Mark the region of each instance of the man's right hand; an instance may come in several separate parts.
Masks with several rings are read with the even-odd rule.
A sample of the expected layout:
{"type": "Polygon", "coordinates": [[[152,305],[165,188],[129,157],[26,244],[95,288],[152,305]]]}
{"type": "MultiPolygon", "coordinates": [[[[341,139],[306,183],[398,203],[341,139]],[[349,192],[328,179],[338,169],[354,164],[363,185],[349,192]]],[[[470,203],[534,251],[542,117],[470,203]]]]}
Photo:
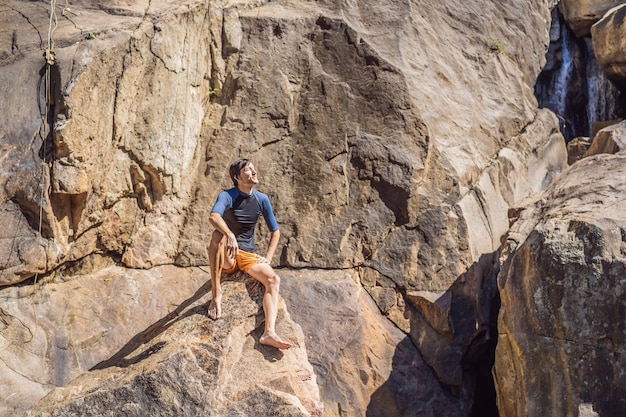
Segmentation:
{"type": "Polygon", "coordinates": [[[229,257],[233,259],[237,257],[238,253],[239,250],[237,241],[235,235],[231,233],[230,232],[227,236],[227,243],[226,241],[227,249],[227,254],[229,257]]]}

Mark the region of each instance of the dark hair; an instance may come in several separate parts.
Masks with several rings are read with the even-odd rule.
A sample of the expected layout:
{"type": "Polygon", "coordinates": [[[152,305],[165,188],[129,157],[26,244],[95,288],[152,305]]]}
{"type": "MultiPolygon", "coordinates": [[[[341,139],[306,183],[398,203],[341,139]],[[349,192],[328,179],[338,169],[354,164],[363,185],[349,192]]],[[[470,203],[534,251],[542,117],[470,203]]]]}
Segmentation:
{"type": "Polygon", "coordinates": [[[231,178],[233,182],[234,186],[238,186],[236,178],[239,174],[241,170],[247,167],[251,162],[250,160],[246,159],[239,159],[234,162],[230,165],[229,172],[231,178]]]}

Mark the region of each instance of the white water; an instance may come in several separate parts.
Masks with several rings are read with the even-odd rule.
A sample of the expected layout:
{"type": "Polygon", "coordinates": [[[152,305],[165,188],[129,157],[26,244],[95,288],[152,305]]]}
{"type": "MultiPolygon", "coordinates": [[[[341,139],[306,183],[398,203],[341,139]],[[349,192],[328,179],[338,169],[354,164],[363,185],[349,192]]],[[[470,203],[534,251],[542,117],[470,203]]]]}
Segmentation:
{"type": "Polygon", "coordinates": [[[569,86],[574,67],[572,55],[574,48],[570,33],[565,24],[555,20],[559,25],[561,53],[562,61],[554,81],[552,88],[553,94],[546,105],[546,107],[551,108],[562,120],[566,120],[567,102],[567,97],[569,90],[569,86]]]}
{"type": "Polygon", "coordinates": [[[590,38],[585,38],[585,46],[588,59],[586,67],[587,77],[587,94],[588,98],[587,113],[589,125],[589,134],[590,136],[593,123],[599,121],[604,121],[616,119],[618,111],[616,104],[618,102],[619,90],[606,78],[595,57],[592,47],[590,38]]]}
{"type": "Polygon", "coordinates": [[[606,78],[595,57],[590,38],[576,39],[556,9],[553,12],[553,20],[550,32],[551,44],[548,55],[548,61],[545,76],[535,88],[540,106],[551,109],[560,119],[561,129],[567,140],[580,136],[591,136],[594,122],[614,120],[620,118],[624,111],[619,105],[619,90],[606,78]]]}

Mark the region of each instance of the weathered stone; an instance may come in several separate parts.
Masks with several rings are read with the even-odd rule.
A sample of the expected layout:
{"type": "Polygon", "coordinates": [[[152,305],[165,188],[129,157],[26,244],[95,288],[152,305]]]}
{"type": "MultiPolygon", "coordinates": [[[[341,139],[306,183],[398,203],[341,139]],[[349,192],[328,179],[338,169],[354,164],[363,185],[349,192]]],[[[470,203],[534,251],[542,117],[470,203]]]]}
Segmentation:
{"type": "Polygon", "coordinates": [[[612,154],[622,152],[626,149],[626,120],[618,124],[612,125],[601,130],[596,135],[593,140],[590,147],[584,155],[586,157],[598,154],[605,153],[612,154]]]}
{"type": "Polygon", "coordinates": [[[0,206],[0,251],[2,255],[0,267],[0,286],[15,284],[31,277],[36,274],[44,274],[56,260],[60,254],[55,244],[44,238],[34,230],[18,205],[10,201],[5,201],[0,206]]]}
{"type": "MultiPolygon", "coordinates": [[[[13,198],[17,190],[28,190],[22,183],[29,181],[38,187],[20,197],[19,205],[36,219],[40,217],[44,234],[60,246],[65,255],[54,260],[59,262],[76,257],[74,243],[88,230],[100,228],[103,219],[111,214],[101,212],[130,197],[136,199],[139,210],[133,213],[130,239],[136,233],[146,234],[139,225],[160,223],[163,216],[172,228],[178,229],[183,223],[182,207],[189,203],[196,174],[195,169],[204,153],[201,131],[206,111],[203,101],[208,101],[211,64],[209,43],[214,41],[204,35],[211,26],[222,22],[221,16],[204,13],[202,2],[189,2],[185,5],[163,2],[109,5],[72,4],[73,9],[57,22],[56,35],[55,65],[50,67],[39,93],[43,102],[49,95],[51,104],[47,112],[54,129],[51,133],[39,128],[40,118],[34,118],[28,126],[20,116],[6,126],[9,145],[15,143],[11,156],[30,140],[32,147],[41,146],[41,152],[24,153],[25,160],[2,174],[22,178],[21,183],[6,189],[7,198],[13,198]],[[73,19],[85,24],[100,19],[107,23],[91,26],[93,31],[81,34],[73,19]],[[44,153],[52,168],[48,172],[44,161],[28,160],[39,153],[44,153]],[[166,12],[155,24],[137,17],[159,15],[166,12]],[[46,141],[31,140],[38,128],[46,141]],[[37,191],[51,183],[53,195],[37,191]],[[106,20],[101,19],[105,12],[114,14],[106,20]]],[[[26,31],[23,37],[19,31],[14,49],[22,53],[10,61],[12,67],[21,68],[24,75],[17,76],[10,71],[2,73],[25,85],[36,85],[44,73],[43,62],[29,61],[27,52],[36,47],[36,33],[26,31]]],[[[49,19],[43,19],[46,9],[16,1],[4,16],[17,20],[32,13],[33,19],[27,29],[44,27],[49,19]]],[[[159,258],[149,255],[149,250],[135,251],[124,258],[131,259],[131,266],[171,263],[177,251],[164,251],[159,258]]],[[[177,246],[178,234],[167,232],[165,246],[177,246]]],[[[101,244],[123,256],[124,243],[113,245],[109,242],[101,244]]],[[[39,115],[38,109],[32,106],[21,106],[22,114],[39,115]]],[[[7,92],[11,94],[22,94],[17,85],[7,92]]],[[[37,96],[27,95],[35,106],[37,96]]],[[[6,100],[7,107],[21,104],[6,100]]],[[[80,244],[79,253],[91,245],[80,244]]],[[[99,251],[97,244],[91,246],[93,251],[99,251]]],[[[3,39],[12,33],[2,32],[3,39]]],[[[106,230],[97,235],[108,235],[106,230]]]]}
{"type": "Polygon", "coordinates": [[[508,257],[498,278],[502,306],[498,323],[499,336],[494,372],[498,393],[498,409],[501,416],[540,415],[551,416],[578,415],[579,408],[602,415],[621,415],[626,413],[626,365],[624,361],[626,350],[625,306],[624,275],[626,268],[626,213],[623,209],[626,187],[623,179],[626,174],[626,157],[622,154],[587,157],[576,163],[520,214],[509,235],[506,253],[508,257]]]}
{"type": "MultiPolygon", "coordinates": [[[[281,226],[280,267],[351,271],[395,325],[382,318],[363,291],[350,287],[340,272],[328,272],[329,287],[341,284],[344,293],[302,291],[305,296],[292,304],[316,303],[297,318],[306,336],[320,342],[305,355],[295,350],[294,365],[304,369],[313,364],[329,415],[369,412],[373,415],[468,415],[472,400],[476,357],[493,333],[489,327],[498,247],[508,227],[507,208],[530,194],[542,190],[565,166],[565,149],[554,114],[537,110],[532,87],[544,61],[552,1],[511,1],[505,6],[490,0],[447,1],[422,4],[406,0],[366,1],[186,1],[72,2],[72,14],[59,18],[55,36],[55,66],[44,67],[41,42],[50,22],[45,3],[4,1],[0,36],[0,85],[7,86],[0,110],[9,122],[1,127],[0,203],[11,205],[10,228],[34,242],[46,241],[46,262],[12,256],[9,285],[46,272],[68,283],[49,304],[48,335],[37,334],[34,343],[53,346],[59,358],[42,360],[49,352],[12,359],[27,377],[5,369],[13,384],[10,408],[24,410],[53,384],[62,385],[79,376],[73,388],[105,384],[111,395],[98,404],[97,392],[84,392],[93,409],[103,413],[120,392],[150,393],[154,376],[163,376],[164,406],[194,407],[198,392],[211,389],[215,375],[195,367],[194,379],[180,382],[193,393],[182,399],[155,359],[160,352],[173,369],[206,357],[195,339],[185,346],[181,331],[209,321],[197,317],[167,334],[171,351],[164,347],[152,356],[133,356],[138,362],[119,370],[110,367],[79,377],[97,363],[120,364],[118,350],[172,319],[159,299],[176,305],[200,285],[193,265],[206,265],[207,217],[218,191],[231,185],[226,166],[241,155],[255,160],[262,182],[258,189],[269,194],[281,226]],[[95,253],[117,263],[122,293],[95,284],[109,269],[98,263],[84,275],[78,267],[95,253]],[[167,284],[156,279],[174,262],[187,267],[181,275],[193,276],[192,282],[167,284]],[[51,77],[51,105],[43,124],[37,101],[46,102],[44,88],[34,91],[47,68],[51,77]],[[57,318],[66,303],[71,320],[93,324],[86,330],[57,318]],[[89,304],[77,293],[93,286],[89,304]],[[103,294],[117,295],[119,304],[105,303],[103,294]],[[127,375],[104,383],[97,375],[127,375]],[[323,303],[325,293],[337,295],[337,302],[323,303]],[[28,372],[45,368],[41,382],[28,372]],[[142,317],[134,323],[125,316],[129,310],[142,317]],[[126,293],[135,294],[142,300],[136,307],[126,293]],[[89,346],[95,346],[74,354],[74,344],[89,346]],[[318,330],[325,317],[328,338],[318,330]],[[140,375],[141,367],[152,369],[153,376],[140,375]],[[68,287],[76,290],[75,299],[64,293],[68,287]],[[83,178],[64,175],[75,169],[83,178]],[[102,317],[83,312],[94,308],[102,317]],[[354,310],[355,297],[364,302],[354,310]]],[[[258,356],[248,334],[258,327],[245,315],[221,328],[219,336],[252,357],[258,356]]],[[[250,401],[285,399],[293,413],[311,409],[280,393],[229,386],[218,376],[221,389],[249,393],[250,401]]],[[[25,281],[22,289],[6,288],[8,304],[41,301],[25,281]]],[[[152,403],[116,401],[120,413],[153,412],[152,403]]],[[[220,413],[249,414],[254,405],[244,400],[220,406],[220,413]]],[[[56,392],[65,402],[61,414],[79,403],[67,388],[56,392]]],[[[9,313],[32,328],[34,319],[21,311],[9,313]]],[[[245,298],[240,312],[255,307],[245,298]]],[[[293,380],[280,386],[296,392],[293,380]]],[[[258,241],[268,236],[261,226],[258,241]]],[[[296,273],[283,269],[284,279],[296,273]]],[[[58,282],[43,287],[57,290],[58,282]]]]}
{"type": "Polygon", "coordinates": [[[171,238],[171,234],[177,235],[178,231],[176,227],[170,223],[164,222],[144,227],[134,233],[132,242],[127,246],[122,257],[122,262],[129,267],[140,268],[150,268],[154,266],[171,263],[171,259],[176,255],[176,247],[171,243],[177,240],[171,238]]]}
{"type": "Polygon", "coordinates": [[[558,7],[563,14],[570,27],[578,37],[589,35],[592,25],[602,18],[607,11],[616,6],[621,4],[621,1],[613,0],[562,0],[558,2],[558,7]]]}
{"type": "Polygon", "coordinates": [[[626,14],[626,6],[621,2],[617,2],[621,5],[612,9],[599,21],[591,28],[593,49],[599,63],[607,77],[617,85],[622,92],[626,91],[626,26],[625,22],[626,14]]]}
{"type": "Polygon", "coordinates": [[[212,321],[206,315],[206,298],[192,297],[142,332],[136,335],[113,356],[97,364],[65,387],[54,390],[25,415],[32,416],[62,415],[67,416],[166,416],[207,415],[220,416],[243,415],[320,416],[323,411],[315,375],[306,355],[306,341],[300,329],[281,307],[277,330],[289,338],[295,346],[286,352],[258,344],[258,339],[263,331],[263,315],[259,315],[263,292],[262,286],[249,278],[242,280],[224,282],[224,316],[218,321],[212,321]]]}
{"type": "Polygon", "coordinates": [[[570,165],[582,158],[585,153],[589,148],[591,144],[591,141],[589,137],[579,137],[572,140],[567,143],[568,159],[568,164],[570,165]]]}
{"type": "Polygon", "coordinates": [[[0,323],[9,323],[0,329],[0,375],[9,382],[0,386],[0,415],[18,415],[54,386],[63,386],[95,365],[109,358],[141,332],[176,315],[187,305],[205,295],[208,275],[197,268],[183,269],[170,266],[148,271],[123,269],[87,258],[74,267],[58,273],[51,283],[51,277],[40,278],[42,282],[32,286],[8,288],[0,293],[2,307],[0,323]]]}
{"type": "Polygon", "coordinates": [[[433,372],[410,339],[379,313],[378,308],[364,291],[343,271],[306,270],[293,273],[281,272],[282,280],[281,292],[285,298],[291,317],[302,326],[305,337],[308,356],[315,370],[322,400],[324,401],[324,417],[361,416],[365,415],[384,416],[441,415],[452,416],[465,416],[473,400],[466,395],[450,396],[447,388],[434,378],[433,372]]]}
{"type": "MultiPolygon", "coordinates": [[[[230,185],[226,172],[227,162],[242,154],[255,159],[262,179],[261,189],[274,198],[284,243],[283,264],[292,266],[349,267],[365,263],[408,290],[446,290],[487,247],[489,254],[499,246],[499,236],[509,226],[505,215],[485,217],[470,189],[493,188],[492,194],[481,203],[494,213],[532,190],[541,189],[565,164],[565,148],[558,139],[556,118],[541,113],[536,121],[531,87],[518,80],[534,79],[543,59],[543,46],[514,37],[506,38],[511,56],[525,54],[520,68],[509,57],[491,53],[482,39],[476,39],[476,25],[464,18],[447,36],[477,40],[469,50],[446,49],[447,61],[457,66],[453,71],[426,61],[424,56],[441,54],[440,43],[419,37],[414,27],[429,27],[436,21],[447,26],[438,9],[410,8],[410,20],[397,22],[388,5],[355,6],[347,3],[284,3],[273,3],[258,10],[241,13],[242,28],[248,40],[238,52],[237,71],[225,86],[221,100],[228,108],[211,146],[211,159],[207,165],[208,179],[200,184],[196,195],[210,205],[220,189],[230,185]],[[517,183],[515,191],[503,190],[504,184],[490,186],[490,175],[500,175],[490,168],[504,147],[520,153],[516,166],[507,165],[501,175],[526,177],[524,158],[535,153],[525,146],[544,147],[544,135],[555,135],[548,141],[550,164],[532,171],[528,189],[517,183]],[[497,89],[507,101],[490,108],[491,99],[474,95],[477,83],[487,96],[497,89]],[[536,135],[529,144],[516,134],[532,125],[536,135]],[[401,44],[389,37],[389,26],[406,33],[401,44]],[[453,101],[459,108],[454,115],[446,110],[453,101]],[[436,80],[450,79],[449,91],[436,80]],[[444,76],[449,70],[468,79],[444,76]],[[473,77],[478,69],[490,75],[473,77]]],[[[183,234],[185,262],[205,263],[204,246],[190,241],[206,225],[204,204],[194,204],[183,234]]],[[[548,10],[538,7],[516,11],[529,26],[548,19],[548,10]]],[[[464,11],[447,4],[446,11],[460,18],[464,11]]],[[[467,3],[471,12],[483,6],[467,3]]],[[[515,13],[500,8],[493,13],[515,13]]]]}
{"type": "Polygon", "coordinates": [[[623,121],[623,119],[619,118],[621,119],[617,119],[605,121],[597,121],[592,124],[592,127],[591,138],[595,137],[596,134],[601,130],[605,128],[619,123],[623,121]]]}
{"type": "Polygon", "coordinates": [[[77,167],[72,165],[62,163],[61,161],[55,161],[53,168],[53,177],[52,192],[60,194],[81,194],[89,192],[91,189],[90,179],[84,171],[77,167]]]}
{"type": "MultiPolygon", "coordinates": [[[[102,31],[56,52],[51,159],[53,167],[69,157],[93,183],[81,202],[58,197],[38,203],[30,192],[23,205],[43,207],[42,229],[64,250],[59,263],[106,247],[134,267],[176,262],[189,265],[205,263],[206,211],[221,188],[229,185],[224,173],[228,161],[243,153],[255,158],[283,224],[284,264],[296,266],[349,267],[366,262],[409,290],[435,289],[443,292],[472,263],[485,245],[491,252],[506,224],[504,216],[489,218],[490,240],[470,234],[484,218],[467,196],[459,207],[458,200],[477,185],[483,171],[503,147],[515,146],[513,137],[534,120],[531,83],[542,63],[544,42],[529,34],[510,36],[506,25],[499,28],[507,46],[506,56],[492,53],[476,35],[474,19],[461,19],[466,10],[452,4],[444,7],[411,9],[410,21],[398,21],[394,4],[356,7],[350,3],[271,3],[247,13],[257,2],[205,6],[191,0],[187,6],[137,2],[115,6],[116,28],[126,25],[127,30],[102,31]],[[418,36],[415,26],[431,27],[436,21],[448,29],[444,39],[473,40],[470,46],[448,49],[449,61],[458,66],[446,77],[447,67],[434,68],[429,57],[441,54],[437,42],[418,36]],[[167,225],[183,234],[167,232],[157,248],[159,256],[152,256],[143,224],[167,225]],[[136,199],[138,209],[125,218],[109,210],[127,199],[136,199]],[[106,229],[116,215],[126,227],[120,238],[106,229]],[[399,44],[386,33],[393,24],[406,33],[406,41],[399,44]],[[148,17],[169,11],[154,24],[135,18],[143,6],[148,17]],[[446,109],[452,101],[459,106],[453,117],[446,109]],[[92,234],[82,235],[94,229],[103,240],[94,243],[92,234]],[[386,268],[392,258],[401,269],[386,268]],[[452,27],[447,20],[450,14],[458,18],[452,27]],[[455,81],[442,89],[444,79],[455,81]],[[483,96],[474,96],[478,84],[483,96]],[[238,31],[247,37],[243,45],[238,31]],[[465,74],[461,81],[452,74],[465,74]],[[100,109],[96,118],[90,109],[100,109]]],[[[542,3],[518,8],[493,8],[503,22],[519,19],[529,28],[547,20],[548,10],[542,3]]],[[[68,184],[60,170],[52,170],[49,180],[58,190],[85,191],[86,183],[68,184]]],[[[68,21],[62,19],[57,32],[69,40],[78,35],[68,21]]],[[[102,10],[87,8],[80,19],[96,19],[102,10]]],[[[485,0],[475,0],[464,6],[471,12],[482,8],[485,0]]],[[[512,202],[496,195],[494,211],[512,202]]],[[[477,19],[486,19],[485,13],[471,14],[477,19]]],[[[43,14],[34,14],[44,26],[43,14]]]]}

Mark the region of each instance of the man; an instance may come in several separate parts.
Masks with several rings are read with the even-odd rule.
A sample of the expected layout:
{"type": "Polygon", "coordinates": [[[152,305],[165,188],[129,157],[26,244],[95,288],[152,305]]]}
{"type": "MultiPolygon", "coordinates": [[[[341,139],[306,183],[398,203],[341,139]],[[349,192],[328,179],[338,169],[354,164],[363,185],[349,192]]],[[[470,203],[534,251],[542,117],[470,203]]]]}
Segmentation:
{"type": "Polygon", "coordinates": [[[208,311],[208,317],[217,320],[221,315],[221,301],[222,293],[220,285],[221,273],[233,273],[240,269],[264,285],[263,307],[265,316],[265,330],[260,339],[260,343],[282,349],[288,349],[292,346],[278,337],[275,330],[278,305],[280,278],[274,271],[270,264],[279,241],[280,233],[268,197],[254,188],[259,182],[254,166],[248,159],[240,159],[231,164],[229,174],[235,186],[220,193],[210,215],[210,223],[215,228],[208,249],[209,261],[211,266],[212,298],[208,311]],[[256,254],[254,235],[256,224],[262,214],[271,233],[267,250],[264,257],[256,254]]]}

